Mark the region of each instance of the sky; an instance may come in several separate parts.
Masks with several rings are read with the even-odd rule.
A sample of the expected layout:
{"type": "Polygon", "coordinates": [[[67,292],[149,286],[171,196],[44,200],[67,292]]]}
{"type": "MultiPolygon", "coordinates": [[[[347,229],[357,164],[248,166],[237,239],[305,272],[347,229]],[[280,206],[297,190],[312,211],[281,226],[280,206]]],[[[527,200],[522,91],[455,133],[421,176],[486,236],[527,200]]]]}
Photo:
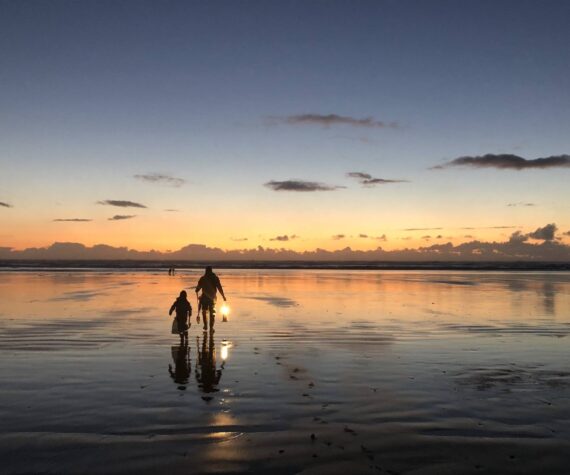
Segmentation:
{"type": "Polygon", "coordinates": [[[552,259],[570,259],[570,142],[570,29],[570,3],[563,1],[290,1],[284,2],[12,1],[0,0],[0,247],[8,254],[64,242],[167,253],[195,243],[227,252],[243,249],[287,249],[302,255],[320,249],[330,252],[342,250],[395,253],[450,244],[454,250],[477,257],[468,242],[524,243],[530,255],[541,246],[556,246],[552,259]]]}

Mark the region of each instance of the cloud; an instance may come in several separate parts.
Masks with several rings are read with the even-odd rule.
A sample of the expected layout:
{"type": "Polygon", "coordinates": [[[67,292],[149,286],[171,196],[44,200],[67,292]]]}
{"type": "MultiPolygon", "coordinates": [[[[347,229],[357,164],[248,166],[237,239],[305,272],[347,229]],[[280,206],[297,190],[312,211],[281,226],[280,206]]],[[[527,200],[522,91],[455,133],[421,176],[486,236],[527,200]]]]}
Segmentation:
{"type": "Polygon", "coordinates": [[[79,218],[60,218],[52,220],[55,222],[91,222],[92,220],[93,219],[79,218]]]}
{"type": "Polygon", "coordinates": [[[278,181],[271,180],[263,185],[275,191],[309,192],[324,191],[332,191],[344,188],[343,186],[329,185],[318,182],[307,181],[294,179],[290,179],[292,180],[278,181]]]}
{"type": "Polygon", "coordinates": [[[180,212],[180,210],[176,209],[166,209],[163,211],[168,212],[180,212]]]}
{"type": "Polygon", "coordinates": [[[4,202],[0,202],[0,207],[12,208],[13,206],[11,204],[4,202]]]}
{"type": "Polygon", "coordinates": [[[126,207],[143,208],[147,208],[146,206],[139,203],[134,202],[125,200],[101,200],[103,201],[98,201],[97,204],[104,205],[106,205],[118,207],[126,207]]]}
{"type": "MultiPolygon", "coordinates": [[[[0,247],[0,259],[7,260],[132,260],[151,261],[172,260],[194,262],[249,262],[253,261],[268,262],[310,261],[319,262],[341,262],[345,261],[369,263],[376,262],[549,262],[570,263],[570,246],[555,240],[544,240],[537,244],[524,239],[510,239],[503,242],[485,242],[474,240],[455,245],[448,243],[432,244],[415,248],[385,250],[380,247],[372,250],[360,251],[346,247],[332,251],[320,249],[299,252],[287,249],[265,248],[261,246],[247,249],[231,250],[210,247],[200,244],[190,244],[174,252],[143,251],[100,244],[90,247],[77,243],[55,243],[48,247],[17,250],[7,247],[0,247]]],[[[525,236],[517,231],[513,235],[525,236]]]]}
{"type": "Polygon", "coordinates": [[[344,116],[336,114],[322,114],[309,113],[286,116],[271,116],[267,118],[267,122],[271,125],[279,124],[298,125],[319,125],[327,128],[336,125],[346,125],[354,127],[371,128],[399,128],[399,123],[392,121],[391,122],[379,121],[372,117],[358,118],[348,116],[344,116]]]}
{"type": "Polygon", "coordinates": [[[464,235],[464,238],[472,239],[475,237],[472,235],[464,235]]]}
{"type": "Polygon", "coordinates": [[[568,236],[570,236],[570,230],[568,231],[563,233],[563,235],[568,236]]]}
{"type": "Polygon", "coordinates": [[[280,235],[273,238],[270,238],[270,241],[280,241],[284,242],[296,239],[300,236],[298,236],[294,234],[292,235],[280,235]]]}
{"type": "Polygon", "coordinates": [[[525,207],[530,207],[537,206],[533,203],[523,202],[516,202],[514,203],[508,203],[507,206],[510,207],[516,207],[520,206],[525,207]]]}
{"type": "Polygon", "coordinates": [[[341,240],[345,238],[347,236],[344,234],[335,234],[337,235],[333,235],[332,238],[334,240],[341,240]]]}
{"type": "Polygon", "coordinates": [[[113,217],[109,218],[108,219],[108,220],[113,221],[126,220],[131,219],[136,217],[136,215],[114,215],[113,217]]]}
{"type": "Polygon", "coordinates": [[[475,168],[485,168],[508,169],[518,170],[529,169],[542,169],[551,168],[570,167],[570,155],[559,155],[533,159],[528,159],[512,154],[488,154],[481,156],[465,156],[454,159],[442,165],[431,167],[431,169],[443,169],[458,166],[465,166],[475,168]]]}
{"type": "Polygon", "coordinates": [[[432,228],[405,228],[404,231],[428,231],[437,230],[441,230],[444,228],[440,227],[436,227],[432,228]]]}
{"type": "Polygon", "coordinates": [[[359,234],[358,237],[364,239],[371,239],[383,241],[387,241],[387,238],[385,234],[384,234],[380,236],[370,236],[366,234],[359,234]]]}
{"type": "Polygon", "coordinates": [[[431,235],[425,235],[421,237],[421,239],[428,240],[430,240],[432,238],[431,235]]]}
{"type": "Polygon", "coordinates": [[[134,175],[134,178],[148,183],[159,184],[178,188],[185,184],[186,180],[179,178],[163,174],[157,173],[152,173],[148,174],[138,174],[134,175]]]}
{"type": "Polygon", "coordinates": [[[248,241],[248,238],[247,237],[239,238],[235,238],[234,237],[230,238],[231,241],[238,242],[243,242],[248,241]]]}
{"type": "Polygon", "coordinates": [[[376,178],[371,175],[367,173],[361,172],[348,172],[347,175],[348,177],[357,179],[361,185],[369,187],[377,185],[380,185],[396,183],[405,183],[409,182],[408,180],[394,179],[390,179],[376,178]]]}
{"type": "Polygon", "coordinates": [[[289,241],[289,236],[287,235],[280,235],[273,238],[270,238],[270,241],[280,241],[284,242],[289,241]]]}
{"type": "Polygon", "coordinates": [[[552,241],[555,239],[555,235],[558,228],[557,228],[556,224],[552,223],[538,228],[532,232],[524,234],[520,231],[516,231],[512,233],[509,239],[509,242],[514,243],[521,243],[526,242],[529,238],[531,239],[547,241],[552,241]]]}
{"type": "Polygon", "coordinates": [[[541,228],[537,228],[534,232],[529,233],[528,236],[533,239],[550,241],[555,238],[555,234],[557,230],[557,226],[553,223],[548,224],[541,228]]]}

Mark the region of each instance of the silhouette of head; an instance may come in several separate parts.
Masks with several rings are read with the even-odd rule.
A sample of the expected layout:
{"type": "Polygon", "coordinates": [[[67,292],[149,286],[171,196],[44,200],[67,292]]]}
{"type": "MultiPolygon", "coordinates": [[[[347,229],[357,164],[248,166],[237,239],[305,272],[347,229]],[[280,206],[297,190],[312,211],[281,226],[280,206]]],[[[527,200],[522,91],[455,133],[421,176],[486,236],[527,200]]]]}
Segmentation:
{"type": "Polygon", "coordinates": [[[213,272],[212,266],[207,266],[205,269],[205,273],[208,274],[214,273],[213,272]]]}
{"type": "Polygon", "coordinates": [[[187,292],[184,290],[183,289],[180,293],[180,298],[186,299],[187,297],[187,292]]]}

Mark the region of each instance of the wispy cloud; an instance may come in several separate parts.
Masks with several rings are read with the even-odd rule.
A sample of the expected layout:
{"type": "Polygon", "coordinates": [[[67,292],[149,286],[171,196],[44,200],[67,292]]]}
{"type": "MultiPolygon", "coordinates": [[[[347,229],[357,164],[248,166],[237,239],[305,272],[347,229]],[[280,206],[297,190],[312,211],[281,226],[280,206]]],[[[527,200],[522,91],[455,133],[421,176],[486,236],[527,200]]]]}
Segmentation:
{"type": "Polygon", "coordinates": [[[465,156],[456,158],[446,163],[432,167],[430,168],[436,170],[459,166],[479,168],[512,169],[512,170],[535,169],[570,167],[570,155],[559,155],[533,159],[528,159],[512,154],[488,154],[481,156],[465,156]]]}
{"type": "Polygon", "coordinates": [[[568,236],[570,236],[570,230],[568,231],[563,233],[563,235],[568,236]]]}
{"type": "Polygon", "coordinates": [[[126,200],[101,200],[103,201],[98,201],[97,204],[104,205],[106,205],[118,207],[122,207],[127,208],[125,207],[142,208],[147,208],[145,205],[138,203],[126,200]]]}
{"type": "Polygon", "coordinates": [[[508,203],[507,206],[510,207],[530,207],[537,206],[533,203],[521,202],[517,202],[513,203],[508,203]]]}
{"type": "Polygon", "coordinates": [[[160,184],[173,187],[180,187],[186,183],[186,180],[168,175],[159,173],[150,173],[148,174],[138,174],[134,175],[134,178],[144,182],[156,184],[160,184]]]}
{"type": "Polygon", "coordinates": [[[279,235],[269,239],[271,240],[269,241],[280,241],[285,242],[296,239],[299,237],[296,235],[279,235]]]}
{"type": "Polygon", "coordinates": [[[325,127],[330,127],[336,125],[345,125],[353,127],[374,128],[399,128],[399,123],[392,121],[388,122],[378,120],[373,117],[369,117],[359,118],[334,114],[327,114],[307,113],[303,114],[284,116],[271,116],[267,118],[267,123],[271,125],[279,124],[298,125],[317,125],[325,127]]]}
{"type": "Polygon", "coordinates": [[[4,202],[0,202],[0,207],[12,208],[13,206],[11,204],[4,202]]]}
{"type": "Polygon", "coordinates": [[[364,234],[362,233],[358,235],[359,238],[366,239],[371,239],[383,241],[387,241],[387,238],[385,234],[384,234],[380,236],[369,236],[368,234],[364,234]]]}
{"type": "Polygon", "coordinates": [[[91,222],[92,220],[93,219],[79,218],[60,218],[52,220],[55,222],[91,222]]]}
{"type": "Polygon", "coordinates": [[[332,238],[334,240],[341,240],[345,238],[347,236],[344,234],[335,234],[337,235],[333,235],[332,238]]]}
{"type": "Polygon", "coordinates": [[[380,185],[396,183],[405,183],[409,182],[408,180],[396,179],[390,179],[376,178],[371,175],[367,173],[361,172],[348,172],[347,175],[348,177],[356,179],[361,185],[369,187],[377,185],[380,185]]]}
{"type": "Polygon", "coordinates": [[[300,180],[296,179],[290,179],[292,180],[279,181],[271,180],[263,185],[275,191],[309,192],[324,191],[332,191],[344,188],[346,188],[342,186],[330,185],[318,182],[300,180]]]}
{"type": "Polygon", "coordinates": [[[233,237],[229,240],[236,242],[243,242],[248,241],[248,238],[246,237],[233,237]]]}
{"type": "Polygon", "coordinates": [[[166,209],[163,211],[168,212],[178,212],[181,210],[175,209],[166,209]]]}
{"type": "Polygon", "coordinates": [[[136,217],[136,215],[114,215],[113,217],[109,218],[108,219],[108,220],[113,221],[126,220],[131,219],[136,217]]]}
{"type": "Polygon", "coordinates": [[[426,231],[441,230],[444,228],[440,227],[434,227],[432,228],[405,228],[404,231],[426,231]]]}

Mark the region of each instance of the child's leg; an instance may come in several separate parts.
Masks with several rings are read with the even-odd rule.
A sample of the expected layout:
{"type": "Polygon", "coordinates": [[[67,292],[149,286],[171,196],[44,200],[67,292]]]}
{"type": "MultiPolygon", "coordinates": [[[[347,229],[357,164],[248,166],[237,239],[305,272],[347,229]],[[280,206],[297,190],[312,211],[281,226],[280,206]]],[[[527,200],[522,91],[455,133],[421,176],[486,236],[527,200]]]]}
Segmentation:
{"type": "Polygon", "coordinates": [[[208,327],[207,322],[207,307],[205,306],[203,306],[202,310],[203,326],[204,330],[207,330],[208,327]]]}

